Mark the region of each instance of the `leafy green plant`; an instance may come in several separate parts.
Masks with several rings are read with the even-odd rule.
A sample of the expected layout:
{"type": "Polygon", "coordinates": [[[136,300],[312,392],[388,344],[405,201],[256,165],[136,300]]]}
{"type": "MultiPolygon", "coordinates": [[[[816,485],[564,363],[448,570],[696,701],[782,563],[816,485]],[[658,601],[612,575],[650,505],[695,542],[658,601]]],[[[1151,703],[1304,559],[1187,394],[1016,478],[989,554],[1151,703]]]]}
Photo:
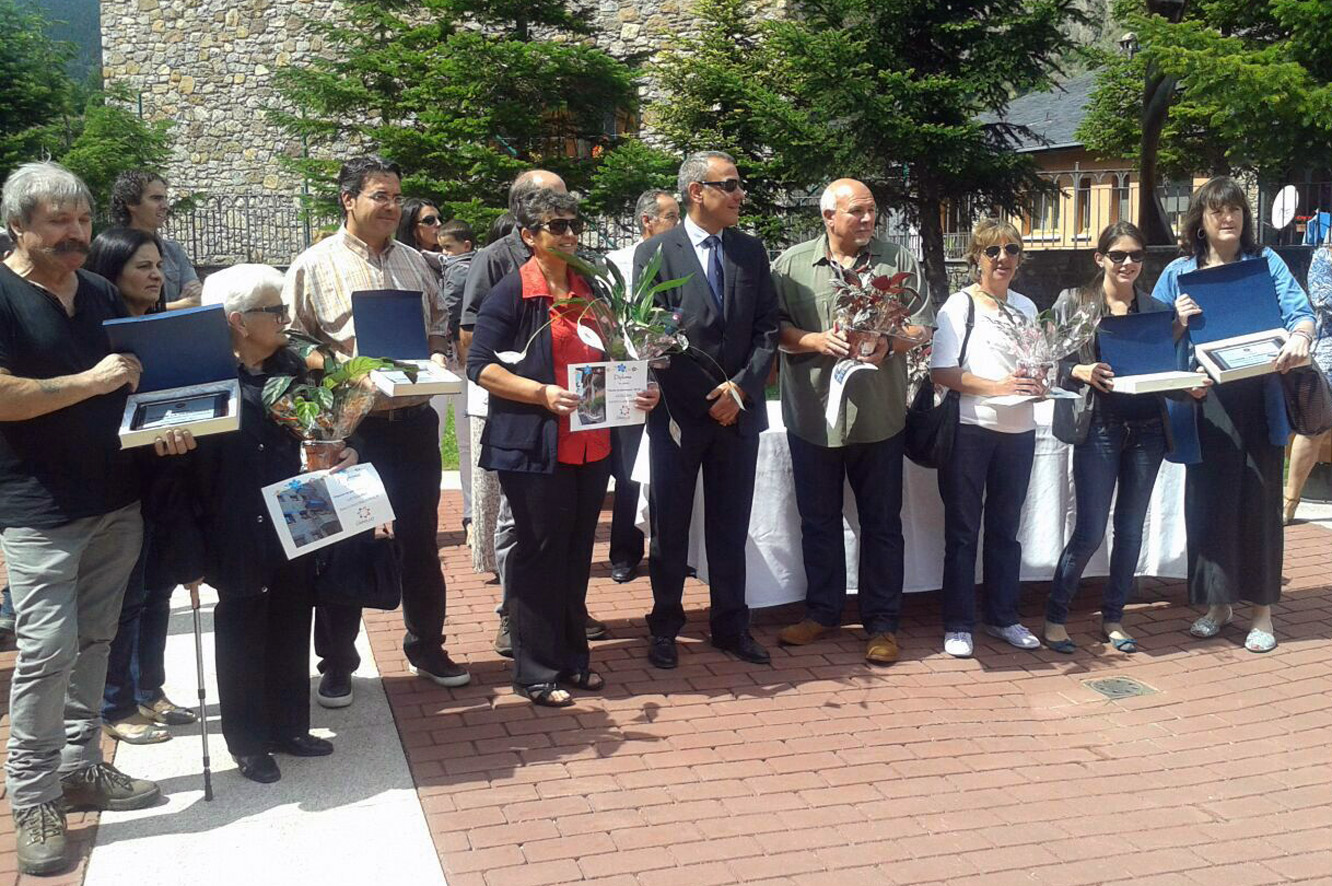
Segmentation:
{"type": "Polygon", "coordinates": [[[297,383],[295,376],[283,375],[271,377],[263,388],[262,401],[274,419],[304,440],[329,440],[346,439],[375,404],[376,393],[362,382],[373,371],[383,369],[399,369],[414,377],[416,368],[390,360],[359,356],[341,364],[316,383],[297,383]]]}

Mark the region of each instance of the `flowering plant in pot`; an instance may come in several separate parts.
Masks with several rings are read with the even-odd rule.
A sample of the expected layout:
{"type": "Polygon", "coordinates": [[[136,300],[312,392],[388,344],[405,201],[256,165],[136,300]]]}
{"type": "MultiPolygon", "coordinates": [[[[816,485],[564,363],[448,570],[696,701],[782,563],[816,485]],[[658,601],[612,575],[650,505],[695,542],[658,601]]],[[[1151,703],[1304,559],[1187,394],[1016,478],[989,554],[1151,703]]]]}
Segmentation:
{"type": "Polygon", "coordinates": [[[1050,309],[1042,312],[1033,320],[1005,302],[999,301],[999,329],[1005,339],[1005,347],[1016,359],[1015,375],[1033,378],[1050,385],[1055,381],[1055,367],[1060,360],[1079,349],[1094,336],[1101,312],[1096,304],[1089,302],[1078,307],[1063,321],[1058,320],[1050,309]]]}
{"type": "Polygon", "coordinates": [[[303,460],[308,470],[326,469],[336,465],[345,446],[345,441],[371,410],[376,400],[376,391],[365,382],[370,372],[381,369],[412,371],[413,367],[390,360],[359,356],[341,364],[314,383],[298,383],[293,375],[272,376],[263,387],[262,399],[272,418],[301,439],[303,460]]]}
{"type": "Polygon", "coordinates": [[[904,284],[910,273],[902,272],[892,275],[875,275],[870,267],[845,268],[834,263],[832,320],[835,328],[845,335],[849,343],[851,359],[862,361],[871,356],[879,346],[881,337],[887,335],[915,341],[903,333],[912,313],[920,308],[921,296],[917,291],[904,284]]]}

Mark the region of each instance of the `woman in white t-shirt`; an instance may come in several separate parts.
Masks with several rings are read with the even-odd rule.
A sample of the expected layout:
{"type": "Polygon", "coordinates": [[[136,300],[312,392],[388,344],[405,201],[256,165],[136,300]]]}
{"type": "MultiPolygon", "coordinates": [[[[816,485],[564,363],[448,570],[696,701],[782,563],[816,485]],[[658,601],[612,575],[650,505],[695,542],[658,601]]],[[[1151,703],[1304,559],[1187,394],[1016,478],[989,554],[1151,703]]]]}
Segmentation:
{"type": "Polygon", "coordinates": [[[986,632],[1019,648],[1036,649],[1041,644],[1019,621],[1018,607],[1021,554],[1018,530],[1034,457],[1035,427],[1032,401],[1006,406],[991,404],[990,398],[1007,395],[1041,396],[1046,388],[1044,382],[1014,374],[1016,363],[1001,329],[1003,304],[1033,319],[1037,308],[1027,297],[1008,289],[1022,258],[1021,234],[1009,222],[985,218],[975,225],[966,257],[978,282],[950,296],[939,312],[931,359],[932,381],[959,392],[959,423],[950,460],[938,469],[938,483],[945,510],[945,559],[943,581],[944,651],[956,657],[969,657],[973,650],[972,634],[975,621],[975,567],[982,516],[985,533],[983,569],[985,590],[983,615],[986,632]]]}

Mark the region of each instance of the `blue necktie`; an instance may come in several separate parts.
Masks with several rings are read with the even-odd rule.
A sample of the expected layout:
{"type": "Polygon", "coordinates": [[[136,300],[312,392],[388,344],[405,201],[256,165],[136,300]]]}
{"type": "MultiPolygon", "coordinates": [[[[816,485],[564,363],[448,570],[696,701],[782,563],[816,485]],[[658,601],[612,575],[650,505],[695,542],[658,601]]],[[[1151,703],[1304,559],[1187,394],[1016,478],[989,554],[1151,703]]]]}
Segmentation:
{"type": "Polygon", "coordinates": [[[707,278],[715,301],[719,310],[724,312],[724,275],[722,257],[722,245],[720,237],[710,234],[701,244],[710,249],[710,257],[707,272],[707,278]]]}

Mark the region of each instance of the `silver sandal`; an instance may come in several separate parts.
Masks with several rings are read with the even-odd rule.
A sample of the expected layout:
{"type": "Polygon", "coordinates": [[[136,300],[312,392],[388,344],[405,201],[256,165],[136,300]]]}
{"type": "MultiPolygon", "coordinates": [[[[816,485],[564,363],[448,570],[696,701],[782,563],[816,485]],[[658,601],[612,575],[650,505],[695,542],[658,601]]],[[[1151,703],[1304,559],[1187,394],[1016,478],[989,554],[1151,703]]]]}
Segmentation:
{"type": "Polygon", "coordinates": [[[1196,620],[1189,629],[1189,633],[1195,637],[1204,639],[1213,637],[1220,633],[1221,629],[1233,620],[1233,607],[1228,606],[1226,618],[1218,623],[1209,615],[1205,615],[1196,620]]]}

